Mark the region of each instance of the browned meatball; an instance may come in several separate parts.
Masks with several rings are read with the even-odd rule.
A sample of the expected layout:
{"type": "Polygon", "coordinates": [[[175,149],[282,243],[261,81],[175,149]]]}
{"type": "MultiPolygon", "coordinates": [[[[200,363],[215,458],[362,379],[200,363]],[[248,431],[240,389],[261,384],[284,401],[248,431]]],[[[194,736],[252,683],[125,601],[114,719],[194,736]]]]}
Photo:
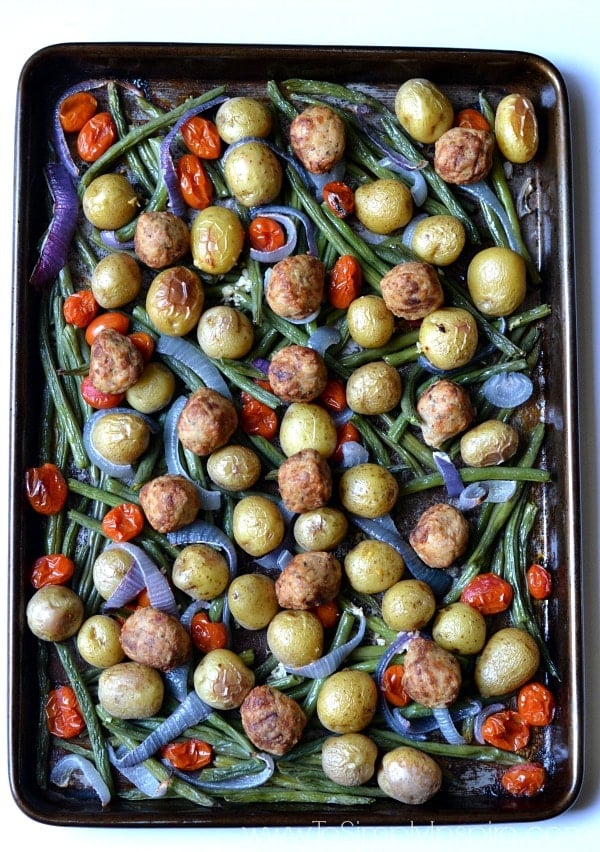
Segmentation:
{"type": "Polygon", "coordinates": [[[153,211],[140,214],[137,223],[134,238],[134,247],[139,259],[148,266],[154,269],[160,269],[176,263],[188,253],[190,246],[190,234],[186,223],[179,217],[169,211],[153,211]]]}
{"type": "Polygon", "coordinates": [[[444,304],[444,295],[438,275],[434,267],[428,263],[416,261],[408,261],[396,265],[385,274],[380,283],[382,296],[387,307],[394,315],[409,320],[420,320],[444,304]]]}
{"type": "Polygon", "coordinates": [[[91,346],[90,356],[89,377],[94,387],[100,392],[112,394],[123,394],[137,382],[144,370],[144,361],[140,351],[128,337],[113,329],[108,328],[98,333],[95,337],[91,346]]]}
{"type": "Polygon", "coordinates": [[[412,699],[429,708],[443,708],[453,703],[458,696],[462,681],[460,666],[454,655],[438,646],[433,640],[415,636],[409,643],[404,660],[404,670],[402,685],[412,699]]]}
{"type": "Polygon", "coordinates": [[[434,169],[444,181],[451,184],[473,184],[485,178],[491,169],[493,159],[494,143],[492,134],[484,130],[462,127],[454,127],[444,133],[435,143],[434,162],[434,169]]]}
{"type": "Polygon", "coordinates": [[[306,109],[294,118],[290,126],[290,140],[293,151],[308,171],[314,174],[323,174],[330,171],[343,157],[346,143],[345,125],[342,119],[330,108],[326,106],[313,106],[306,109]]]}
{"type": "Polygon", "coordinates": [[[304,610],[331,602],[336,598],[339,592],[342,576],[342,567],[338,559],[330,552],[312,551],[295,555],[287,564],[276,580],[275,589],[279,604],[283,609],[304,610]]]}
{"type": "Polygon", "coordinates": [[[416,408],[421,421],[423,439],[428,446],[439,447],[446,441],[467,429],[474,420],[474,410],[467,392],[463,387],[447,379],[441,379],[429,387],[418,400],[416,408]]]}
{"type": "Polygon", "coordinates": [[[469,529],[467,521],[461,512],[451,505],[444,503],[429,506],[421,515],[410,534],[409,539],[411,545],[422,561],[431,567],[440,568],[447,568],[466,551],[469,538],[469,529]]]}
{"type": "Polygon", "coordinates": [[[240,709],[242,725],[247,737],[260,750],[277,755],[283,755],[290,751],[301,738],[307,723],[307,719],[300,705],[292,698],[273,687],[262,685],[253,688],[245,698],[240,709]]]}
{"type": "Polygon", "coordinates": [[[279,316],[293,320],[305,319],[319,309],[324,297],[325,274],[324,265],[320,259],[307,254],[302,255],[293,255],[283,259],[274,265],[266,285],[265,296],[269,307],[279,316]]]}
{"type": "Polygon", "coordinates": [[[238,425],[238,417],[236,409],[232,402],[218,392],[210,388],[201,388],[191,395],[181,412],[177,426],[178,436],[183,446],[192,452],[200,456],[206,456],[226,444],[238,425]]]}
{"type": "Polygon", "coordinates": [[[182,475],[174,474],[165,474],[147,482],[141,489],[139,495],[140,505],[150,525],[159,532],[164,533],[175,531],[194,521],[200,508],[200,501],[197,489],[193,482],[182,475]]]}
{"type": "Polygon", "coordinates": [[[127,657],[136,662],[164,671],[168,671],[181,665],[188,660],[191,650],[191,642],[190,635],[179,619],[161,610],[150,607],[138,607],[124,622],[120,635],[121,645],[127,657]]]}
{"type": "Polygon", "coordinates": [[[284,347],[274,354],[269,365],[268,378],[273,392],[283,400],[287,402],[309,402],[317,398],[325,389],[328,379],[326,366],[323,358],[319,352],[307,346],[293,344],[284,347]]]}
{"type": "Polygon", "coordinates": [[[278,485],[282,499],[287,509],[292,512],[300,513],[320,508],[329,502],[332,492],[332,479],[331,470],[327,462],[318,451],[308,447],[288,457],[280,466],[278,470],[278,485]]]}

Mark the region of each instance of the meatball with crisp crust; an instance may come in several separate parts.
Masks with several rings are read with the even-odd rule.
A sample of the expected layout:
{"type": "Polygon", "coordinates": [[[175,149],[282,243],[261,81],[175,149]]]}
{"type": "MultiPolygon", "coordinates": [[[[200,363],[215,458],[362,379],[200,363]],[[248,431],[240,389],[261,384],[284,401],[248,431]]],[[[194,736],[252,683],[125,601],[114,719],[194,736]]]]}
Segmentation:
{"type": "Polygon", "coordinates": [[[139,495],[139,502],[149,524],[158,532],[165,533],[176,531],[194,521],[200,509],[200,501],[197,489],[193,482],[182,475],[176,474],[165,474],[147,482],[141,489],[139,495]]]}
{"type": "Polygon", "coordinates": [[[439,646],[432,640],[417,635],[409,642],[404,661],[403,688],[411,698],[426,707],[433,708],[443,708],[449,706],[457,699],[462,683],[462,677],[459,663],[453,655],[439,646]]]}
{"type": "Polygon", "coordinates": [[[246,735],[256,748],[274,755],[283,755],[289,752],[301,738],[307,723],[307,719],[300,705],[292,698],[273,687],[262,685],[253,688],[246,697],[240,708],[242,725],[246,735]]]}
{"type": "Polygon", "coordinates": [[[290,256],[276,263],[272,268],[266,284],[265,297],[268,304],[275,314],[289,320],[303,320],[315,313],[323,303],[325,283],[325,269],[322,260],[308,254],[290,256]]]}
{"type": "Polygon", "coordinates": [[[345,125],[341,118],[329,107],[322,105],[316,105],[305,109],[292,120],[290,127],[290,143],[295,154],[309,172],[315,174],[323,174],[329,172],[342,158],[344,154],[346,141],[345,125]]]}
{"type": "Polygon", "coordinates": [[[187,225],[183,219],[168,211],[151,211],[140,214],[138,219],[134,236],[134,247],[139,260],[153,269],[159,269],[167,267],[180,261],[188,252],[190,248],[190,234],[187,225]]]}
{"type": "Polygon", "coordinates": [[[191,652],[191,636],[177,617],[151,606],[137,608],[124,622],[120,635],[121,646],[129,659],[166,672],[181,665],[187,661],[191,652]]]}
{"type": "Polygon", "coordinates": [[[342,576],[342,567],[338,559],[330,552],[312,551],[295,555],[287,564],[276,580],[275,589],[279,604],[283,609],[304,610],[332,602],[339,593],[342,576]]]}
{"type": "Polygon", "coordinates": [[[419,320],[436,310],[444,304],[444,295],[438,275],[434,267],[429,263],[417,261],[408,261],[396,265],[385,274],[380,283],[382,296],[386,306],[391,313],[398,317],[408,320],[419,320]]]}
{"type": "Polygon", "coordinates": [[[493,160],[494,142],[493,135],[489,131],[463,127],[453,127],[444,133],[435,143],[434,160],[434,168],[437,173],[446,183],[467,185],[475,183],[485,178],[491,169],[493,160]]]}
{"type": "Polygon", "coordinates": [[[467,520],[459,510],[445,502],[429,506],[421,515],[409,536],[409,542],[422,561],[431,567],[438,568],[447,568],[457,559],[465,553],[469,538],[469,529],[467,520]]]}
{"type": "Polygon", "coordinates": [[[436,448],[441,446],[444,442],[466,430],[474,420],[475,414],[470,398],[466,390],[460,385],[447,379],[440,379],[426,389],[417,402],[416,409],[421,421],[423,439],[427,445],[436,448]]]}
{"type": "Polygon", "coordinates": [[[323,507],[329,502],[332,492],[332,479],[331,470],[327,462],[316,449],[306,448],[288,457],[280,466],[278,470],[278,484],[281,496],[286,508],[291,512],[300,513],[323,507]]]}
{"type": "Polygon", "coordinates": [[[238,417],[236,409],[233,403],[217,391],[211,388],[200,388],[190,396],[179,416],[177,427],[178,437],[184,447],[199,456],[207,456],[226,444],[238,425],[238,417]]]}
{"type": "Polygon", "coordinates": [[[89,378],[95,389],[103,393],[114,394],[124,394],[139,380],[144,368],[144,362],[141,352],[131,341],[128,337],[113,329],[107,328],[97,334],[92,343],[90,353],[89,378]]]}
{"type": "Polygon", "coordinates": [[[307,346],[292,344],[282,348],[275,353],[271,359],[268,371],[268,379],[274,393],[286,402],[310,402],[318,397],[325,389],[328,377],[327,370],[324,360],[320,353],[307,346]]]}

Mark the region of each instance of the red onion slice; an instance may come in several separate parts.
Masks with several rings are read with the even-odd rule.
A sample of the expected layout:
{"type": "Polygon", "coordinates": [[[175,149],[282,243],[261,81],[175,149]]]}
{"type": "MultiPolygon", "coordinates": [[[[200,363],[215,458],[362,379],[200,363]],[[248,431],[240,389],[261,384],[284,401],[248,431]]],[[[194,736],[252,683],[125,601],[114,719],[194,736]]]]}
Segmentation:
{"type": "Polygon", "coordinates": [[[127,752],[126,747],[118,746],[115,750],[110,743],[106,746],[110,762],[129,781],[142,793],[149,798],[154,799],[164,797],[168,790],[168,780],[160,781],[144,766],[141,763],[131,767],[125,767],[120,765],[120,761],[127,752]]]}
{"type": "Polygon", "coordinates": [[[196,520],[180,530],[166,534],[170,543],[177,545],[185,545],[195,543],[204,543],[224,550],[228,561],[231,580],[237,575],[238,560],[236,549],[233,543],[226,533],[213,524],[202,520],[196,520]]]}
{"type": "Polygon", "coordinates": [[[220,372],[200,348],[190,341],[180,337],[175,337],[163,334],[159,336],[156,346],[156,353],[166,355],[175,359],[186,365],[190,369],[203,381],[206,386],[211,388],[230,400],[232,398],[230,389],[220,372]]]}
{"type": "Polygon", "coordinates": [[[444,480],[445,485],[448,495],[452,498],[459,497],[464,489],[464,484],[462,480],[458,469],[454,464],[447,453],[440,451],[434,451],[432,455],[435,463],[444,480]]]}
{"type": "Polygon", "coordinates": [[[297,667],[284,666],[288,674],[295,675],[317,679],[327,677],[337,670],[342,663],[347,657],[362,641],[366,628],[366,619],[362,611],[357,610],[353,613],[357,616],[359,623],[357,631],[354,636],[345,643],[329,652],[320,658],[303,666],[297,667]]]}
{"type": "Polygon", "coordinates": [[[485,381],[481,388],[483,394],[489,403],[500,408],[514,408],[526,402],[531,396],[533,392],[533,383],[529,376],[523,373],[514,371],[508,371],[495,374],[485,381]]]}
{"type": "Polygon", "coordinates": [[[205,778],[206,770],[195,773],[187,773],[175,769],[175,775],[204,790],[216,793],[223,791],[243,790],[261,786],[269,780],[275,771],[275,764],[273,758],[268,754],[262,752],[252,755],[263,761],[264,766],[259,772],[252,772],[233,778],[212,781],[205,778]]]}
{"type": "Polygon", "coordinates": [[[117,407],[99,410],[93,413],[84,424],[83,435],[83,442],[90,461],[108,476],[119,480],[130,486],[133,482],[135,477],[135,468],[129,464],[119,464],[111,462],[98,451],[93,439],[93,432],[99,421],[108,415],[121,414],[137,418],[147,424],[153,434],[158,432],[158,425],[153,419],[142,413],[128,408],[117,407]]]}
{"type": "Polygon", "coordinates": [[[31,274],[30,281],[34,287],[39,288],[53,280],[67,263],[68,255],[77,224],[79,205],[77,193],[67,169],[61,163],[48,163],[45,169],[45,174],[53,201],[53,209],[51,221],[42,243],[39,257],[31,274]]]}
{"type": "Polygon", "coordinates": [[[50,782],[62,788],[68,787],[74,774],[79,774],[84,779],[86,786],[92,789],[99,797],[102,807],[108,805],[111,800],[111,793],[106,783],[97,769],[90,760],[80,755],[74,754],[69,754],[57,762],[53,767],[50,774],[50,782]]]}
{"type": "Polygon", "coordinates": [[[116,548],[126,551],[133,559],[132,565],[117,588],[104,604],[104,609],[117,609],[127,604],[145,588],[148,592],[149,599],[152,606],[179,618],[179,611],[167,578],[162,573],[158,567],[142,548],[130,542],[123,542],[118,544],[111,544],[109,548],[116,548]]]}

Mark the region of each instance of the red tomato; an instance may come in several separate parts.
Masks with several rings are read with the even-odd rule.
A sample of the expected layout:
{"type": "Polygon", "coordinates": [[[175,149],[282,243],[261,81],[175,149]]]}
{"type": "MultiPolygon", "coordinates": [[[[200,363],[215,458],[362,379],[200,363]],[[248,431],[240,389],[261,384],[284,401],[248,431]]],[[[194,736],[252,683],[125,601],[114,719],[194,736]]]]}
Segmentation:
{"type": "Polygon", "coordinates": [[[96,409],[106,409],[118,406],[123,400],[126,394],[118,394],[101,392],[95,388],[89,376],[85,376],[81,382],[80,391],[82,397],[87,404],[96,409]]]}
{"type": "Polygon", "coordinates": [[[63,306],[63,314],[66,322],[79,328],[85,328],[97,315],[100,307],[95,298],[91,290],[82,290],[68,296],[65,300],[63,306]]]}
{"type": "Polygon", "coordinates": [[[404,673],[404,666],[400,664],[389,665],[382,676],[382,687],[386,700],[391,704],[398,707],[406,706],[410,701],[410,696],[406,693],[402,684],[404,673]]]}
{"type": "Polygon", "coordinates": [[[153,336],[143,331],[137,331],[126,335],[141,353],[145,363],[150,362],[155,350],[155,342],[153,336]]]}
{"type": "Polygon", "coordinates": [[[86,329],[85,336],[86,342],[91,346],[95,337],[98,333],[107,329],[112,329],[122,334],[127,334],[130,324],[130,319],[126,314],[116,311],[107,311],[100,314],[90,322],[86,329]]]}
{"type": "Polygon", "coordinates": [[[47,727],[50,733],[54,736],[67,739],[78,736],[85,728],[85,723],[74,690],[69,686],[65,685],[52,690],[48,695],[45,706],[45,712],[47,727]]]}
{"type": "Polygon", "coordinates": [[[546,773],[544,767],[537,763],[525,763],[513,766],[505,771],[501,779],[501,783],[504,789],[512,795],[517,796],[530,797],[540,792],[543,788],[546,778],[546,773]]]}
{"type": "Polygon", "coordinates": [[[321,604],[311,608],[311,612],[315,614],[325,629],[330,629],[336,626],[339,616],[339,608],[336,601],[332,601],[325,604],[321,604]]]}
{"type": "Polygon", "coordinates": [[[456,112],[454,119],[454,126],[489,131],[491,126],[481,112],[473,108],[466,108],[456,112]]]}
{"type": "Polygon", "coordinates": [[[496,614],[505,611],[511,605],[513,597],[513,589],[509,583],[494,573],[484,573],[479,575],[469,582],[461,594],[461,601],[470,605],[476,609],[484,616],[496,614]]]}
{"type": "Polygon", "coordinates": [[[206,612],[200,611],[193,616],[190,629],[192,641],[195,648],[203,653],[207,653],[212,650],[223,648],[227,647],[228,639],[226,627],[223,622],[212,622],[206,612]]]}
{"type": "Polygon", "coordinates": [[[357,428],[353,424],[348,422],[340,427],[337,431],[337,445],[330,459],[335,463],[340,463],[343,459],[343,453],[342,448],[343,444],[351,441],[360,442],[361,435],[357,428]]]}
{"type": "Polygon", "coordinates": [[[177,161],[176,170],[180,192],[187,205],[193,209],[202,210],[210,206],[214,196],[214,187],[199,157],[194,154],[185,154],[177,161]]]}
{"type": "Polygon", "coordinates": [[[68,495],[68,486],[60,469],[54,463],[46,463],[40,466],[28,468],[25,475],[25,486],[27,498],[32,508],[41,515],[56,515],[65,505],[68,495]]]}
{"type": "Polygon", "coordinates": [[[136,537],[143,529],[145,521],[142,510],[136,504],[125,502],[109,510],[102,520],[102,529],[105,535],[116,542],[128,541],[136,537]]]}
{"type": "Polygon", "coordinates": [[[90,163],[94,162],[111,147],[117,139],[117,131],[113,118],[109,112],[99,112],[92,116],[83,126],[80,130],[77,139],[77,151],[81,159],[90,163]]]}
{"type": "Polygon", "coordinates": [[[539,564],[533,564],[527,569],[526,576],[527,585],[530,596],[537,600],[542,600],[548,598],[552,591],[552,578],[550,574],[544,567],[539,564]]]}
{"type": "Polygon", "coordinates": [[[345,385],[343,381],[337,378],[333,378],[328,380],[327,384],[319,399],[324,406],[330,411],[337,413],[343,411],[347,406],[345,385]]]}
{"type": "Polygon", "coordinates": [[[322,193],[324,201],[337,218],[345,218],[354,212],[355,206],[354,194],[351,188],[343,182],[339,181],[333,181],[326,184],[323,188],[322,193]]]}
{"type": "Polygon", "coordinates": [[[532,681],[521,688],[517,697],[517,709],[520,716],[531,726],[544,726],[550,724],[554,716],[556,703],[553,695],[548,688],[541,683],[532,681]]]}
{"type": "Polygon", "coordinates": [[[66,583],[72,578],[75,568],[74,562],[70,558],[63,554],[52,554],[42,556],[35,560],[32,568],[31,579],[32,585],[37,589],[47,585],[60,585],[66,583]]]}
{"type": "Polygon", "coordinates": [[[286,241],[285,231],[279,222],[269,217],[263,216],[257,216],[251,222],[248,229],[248,233],[251,246],[257,250],[270,252],[282,247],[286,241]]]}
{"type": "Polygon", "coordinates": [[[59,109],[59,121],[64,132],[79,132],[89,119],[95,114],[98,105],[96,99],[91,93],[83,91],[74,93],[64,99],[61,103],[59,109]]]}
{"type": "Polygon", "coordinates": [[[213,752],[211,745],[197,738],[191,738],[183,741],[172,742],[162,747],[160,750],[161,757],[169,761],[175,768],[186,771],[193,771],[198,770],[209,765],[212,760],[213,752]]]}
{"type": "Polygon", "coordinates": [[[351,255],[343,255],[338,258],[329,276],[328,299],[333,308],[345,309],[357,298],[362,287],[362,270],[357,260],[351,255]]]}
{"type": "Polygon", "coordinates": [[[182,125],[180,131],[182,137],[188,149],[199,158],[211,160],[218,159],[221,153],[221,140],[216,125],[208,119],[201,116],[193,116],[182,125]]]}
{"type": "Polygon", "coordinates": [[[530,736],[530,728],[527,722],[516,712],[512,710],[503,710],[488,716],[482,726],[482,735],[484,740],[495,747],[509,751],[517,751],[528,744],[530,736]]]}
{"type": "MultiPolygon", "coordinates": [[[[276,435],[279,425],[278,417],[276,412],[268,406],[250,395],[250,394],[244,391],[241,394],[241,399],[242,405],[240,417],[240,425],[243,431],[251,435],[257,435],[270,440],[276,435]]],[[[270,386],[267,380],[256,382],[266,389],[270,390],[270,386]]]]}

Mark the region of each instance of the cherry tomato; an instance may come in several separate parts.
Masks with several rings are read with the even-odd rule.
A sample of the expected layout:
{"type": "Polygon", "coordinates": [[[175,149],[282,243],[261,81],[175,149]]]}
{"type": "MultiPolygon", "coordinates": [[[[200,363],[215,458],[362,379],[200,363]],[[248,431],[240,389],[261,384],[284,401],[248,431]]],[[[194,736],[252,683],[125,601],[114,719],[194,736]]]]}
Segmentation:
{"type": "Polygon", "coordinates": [[[91,93],[82,91],[71,94],[62,101],[59,108],[59,121],[64,132],[79,132],[89,119],[95,114],[98,105],[96,99],[91,93]]]}
{"type": "Polygon", "coordinates": [[[505,710],[489,715],[482,725],[482,737],[489,744],[508,751],[517,751],[528,744],[530,736],[530,728],[528,723],[516,712],[512,710],[505,710]]]}
{"type": "Polygon", "coordinates": [[[331,601],[325,604],[321,604],[311,608],[311,612],[317,617],[325,629],[330,629],[336,626],[339,616],[339,608],[336,601],[331,601]]]}
{"type": "Polygon", "coordinates": [[[218,159],[221,153],[221,140],[216,125],[208,119],[201,116],[193,116],[184,123],[180,129],[181,136],[190,152],[203,159],[211,160],[218,159]]]}
{"type": "Polygon", "coordinates": [[[473,108],[466,108],[456,112],[454,119],[454,126],[488,131],[490,130],[490,126],[487,120],[481,112],[473,108]]]}
{"type": "Polygon", "coordinates": [[[223,622],[215,622],[211,621],[207,613],[202,610],[193,616],[190,627],[192,642],[195,648],[203,653],[207,653],[212,650],[226,648],[228,643],[227,631],[223,622]]]}
{"type": "Polygon", "coordinates": [[[85,336],[86,342],[91,346],[95,337],[98,333],[107,329],[112,329],[122,334],[127,334],[130,324],[130,319],[126,314],[116,311],[107,311],[100,314],[90,322],[86,329],[85,336]]]}
{"type": "Polygon", "coordinates": [[[125,399],[125,394],[106,393],[96,389],[88,375],[82,379],[80,387],[80,393],[85,402],[93,408],[98,410],[112,408],[118,406],[125,399]]]}
{"type": "Polygon", "coordinates": [[[90,163],[94,162],[111,147],[117,139],[117,131],[113,118],[109,112],[99,112],[90,118],[79,131],[77,139],[77,151],[81,159],[90,163]]]}
{"type": "Polygon", "coordinates": [[[176,169],[180,192],[187,205],[193,209],[202,210],[210,206],[214,196],[214,187],[206,170],[198,156],[190,153],[182,155],[177,162],[176,169]]]}
{"type": "Polygon", "coordinates": [[[251,246],[256,250],[269,252],[280,248],[285,245],[286,239],[285,231],[279,222],[267,216],[257,216],[251,222],[248,229],[248,233],[251,246]]]}
{"type": "Polygon", "coordinates": [[[125,502],[109,510],[102,520],[102,529],[105,535],[116,542],[121,542],[128,541],[136,537],[143,530],[145,519],[142,511],[136,504],[125,502]]]}
{"type": "MultiPolygon", "coordinates": [[[[249,393],[243,391],[241,395],[241,401],[242,405],[240,417],[240,425],[243,431],[247,434],[260,436],[270,440],[276,435],[279,425],[278,417],[276,412],[268,406],[250,395],[249,393]]],[[[256,383],[268,390],[271,390],[268,381],[260,381],[256,383]]]]}
{"type": "Polygon", "coordinates": [[[512,795],[517,796],[529,797],[537,794],[542,790],[546,780],[546,772],[543,766],[537,763],[532,762],[516,765],[511,767],[505,771],[501,779],[501,783],[504,789],[512,795]]]}
{"type": "Polygon", "coordinates": [[[68,486],[60,469],[54,463],[46,463],[40,466],[28,468],[25,475],[25,486],[27,498],[32,508],[38,513],[44,515],[58,514],[65,505],[68,494],[68,486]]]}
{"type": "Polygon", "coordinates": [[[141,353],[145,363],[150,362],[155,350],[155,341],[151,334],[141,331],[136,331],[126,335],[141,353]]]}
{"type": "Polygon", "coordinates": [[[554,717],[556,703],[553,695],[546,686],[538,682],[532,681],[521,688],[517,697],[517,710],[520,715],[530,726],[544,726],[550,724],[554,717]]]}
{"type": "Polygon", "coordinates": [[[337,413],[342,411],[347,407],[345,385],[342,380],[335,378],[328,379],[328,381],[324,390],[321,394],[319,398],[322,403],[329,411],[337,413]]]}
{"type": "Polygon", "coordinates": [[[402,681],[404,674],[404,666],[400,664],[395,664],[387,667],[382,676],[382,688],[384,696],[389,703],[398,707],[404,707],[410,702],[410,698],[403,688],[402,681]]]}
{"type": "Polygon", "coordinates": [[[145,587],[136,597],[136,606],[141,607],[147,607],[151,605],[150,597],[148,591],[145,587]]]}
{"type": "Polygon", "coordinates": [[[552,578],[549,572],[540,564],[534,563],[527,569],[526,576],[527,586],[530,596],[537,600],[542,600],[548,598],[552,591],[552,578]]]}
{"type": "Polygon", "coordinates": [[[66,322],[79,328],[85,328],[97,315],[100,307],[91,290],[81,290],[68,296],[65,300],[63,306],[63,315],[66,322]]]}
{"type": "Polygon", "coordinates": [[[324,201],[337,218],[345,218],[354,212],[355,206],[354,194],[351,188],[343,182],[339,181],[333,181],[326,184],[323,188],[322,193],[324,201]]]}
{"type": "Polygon", "coordinates": [[[343,444],[353,441],[360,442],[361,435],[357,428],[350,422],[342,425],[337,431],[337,445],[330,459],[335,463],[340,463],[343,459],[343,452],[342,450],[343,444]]]}
{"type": "Polygon", "coordinates": [[[72,577],[74,573],[75,567],[73,560],[63,554],[48,554],[40,557],[36,559],[32,567],[31,578],[32,585],[37,589],[47,585],[60,585],[68,582],[72,577]]]}
{"type": "Polygon", "coordinates": [[[198,770],[210,764],[212,760],[213,752],[211,745],[197,738],[192,738],[182,741],[172,742],[160,748],[160,753],[162,758],[168,760],[171,765],[178,769],[186,771],[193,771],[198,770]]]}
{"type": "Polygon", "coordinates": [[[86,726],[74,690],[67,684],[50,691],[45,704],[45,712],[47,727],[50,733],[55,736],[66,739],[75,737],[82,733],[86,726]]]}
{"type": "Polygon", "coordinates": [[[499,613],[505,611],[511,605],[513,597],[513,589],[509,583],[495,573],[484,573],[479,575],[469,582],[461,594],[460,600],[472,606],[485,616],[499,613]]]}
{"type": "Polygon", "coordinates": [[[357,298],[362,287],[362,270],[357,260],[351,255],[343,255],[338,258],[329,276],[328,299],[333,308],[345,309],[357,298]]]}

